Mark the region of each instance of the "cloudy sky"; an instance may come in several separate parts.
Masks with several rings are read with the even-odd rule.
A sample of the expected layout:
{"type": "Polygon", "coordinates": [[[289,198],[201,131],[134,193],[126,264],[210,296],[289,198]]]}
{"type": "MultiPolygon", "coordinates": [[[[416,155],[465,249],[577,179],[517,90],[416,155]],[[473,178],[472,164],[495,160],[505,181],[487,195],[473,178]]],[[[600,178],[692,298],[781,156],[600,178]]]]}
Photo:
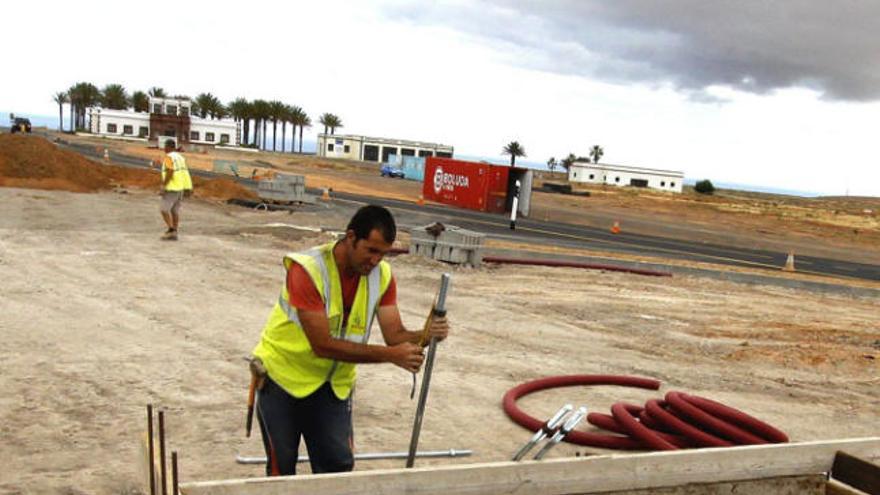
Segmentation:
{"type": "Polygon", "coordinates": [[[526,148],[529,161],[542,163],[552,156],[585,155],[594,143],[605,148],[604,162],[685,171],[686,177],[826,194],[880,195],[880,164],[876,149],[880,94],[880,2],[865,0],[693,0],[459,1],[187,2],[50,2],[34,0],[5,6],[3,75],[0,79],[0,111],[39,115],[58,115],[50,95],[80,81],[122,84],[131,91],[156,86],[181,95],[211,92],[226,102],[236,97],[275,99],[301,106],[315,119],[323,111],[341,116],[345,133],[431,141],[454,145],[458,154],[499,158],[502,145],[516,139],[526,148]]]}

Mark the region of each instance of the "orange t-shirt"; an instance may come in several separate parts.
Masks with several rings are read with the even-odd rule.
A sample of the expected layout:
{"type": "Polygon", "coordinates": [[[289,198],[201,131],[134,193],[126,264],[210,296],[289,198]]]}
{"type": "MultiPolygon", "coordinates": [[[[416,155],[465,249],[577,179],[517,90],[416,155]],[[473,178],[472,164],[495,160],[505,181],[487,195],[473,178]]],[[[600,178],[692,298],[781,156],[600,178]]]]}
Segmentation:
{"type": "MultiPolygon", "coordinates": [[[[309,311],[324,311],[324,305],[321,296],[311,278],[303,267],[297,263],[292,263],[287,274],[287,287],[290,298],[291,304],[298,309],[309,311]]],[[[340,278],[344,312],[342,325],[346,324],[357,291],[360,275],[348,276],[340,271],[340,278]]],[[[396,305],[396,282],[392,274],[389,286],[379,302],[379,306],[391,306],[396,305]]]]}

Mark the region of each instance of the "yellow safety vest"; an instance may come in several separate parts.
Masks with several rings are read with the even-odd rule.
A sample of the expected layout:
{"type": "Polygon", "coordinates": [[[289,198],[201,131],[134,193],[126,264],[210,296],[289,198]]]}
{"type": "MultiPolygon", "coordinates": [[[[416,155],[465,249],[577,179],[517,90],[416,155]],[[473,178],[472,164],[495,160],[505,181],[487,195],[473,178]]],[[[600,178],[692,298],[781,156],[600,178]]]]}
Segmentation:
{"type": "MultiPolygon", "coordinates": [[[[254,355],[262,360],[270,378],[294,397],[301,398],[308,396],[329,381],[336,396],[342,400],[349,397],[356,378],[356,364],[318,357],[314,352],[300,323],[296,308],[291,305],[285,277],[280,295],[262,332],[260,341],[253,351],[254,355]]],[[[289,270],[293,263],[297,263],[305,269],[321,296],[329,322],[329,329],[332,338],[364,344],[368,341],[371,327],[381,298],[391,283],[391,267],[384,260],[367,275],[360,277],[346,327],[342,326],[344,314],[340,277],[333,254],[334,243],[329,243],[310,250],[286,255],[283,260],[285,270],[289,270]]]]}
{"type": "MultiPolygon", "coordinates": [[[[174,172],[170,181],[165,187],[165,191],[184,191],[193,189],[191,178],[187,168],[185,160],[183,156],[176,152],[172,152],[167,155],[172,160],[174,172]]],[[[164,185],[166,174],[166,169],[163,163],[161,170],[162,180],[164,185]]]]}

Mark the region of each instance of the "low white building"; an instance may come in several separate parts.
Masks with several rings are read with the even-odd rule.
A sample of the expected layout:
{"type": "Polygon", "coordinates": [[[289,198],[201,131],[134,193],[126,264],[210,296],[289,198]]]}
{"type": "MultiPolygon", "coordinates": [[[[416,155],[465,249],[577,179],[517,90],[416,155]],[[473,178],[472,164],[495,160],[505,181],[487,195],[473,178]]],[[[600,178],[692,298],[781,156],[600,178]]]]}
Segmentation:
{"type": "Polygon", "coordinates": [[[432,156],[451,158],[455,148],[447,145],[425,142],[351,135],[322,134],[317,135],[317,156],[349,159],[382,163],[387,162],[390,155],[427,157],[432,156]]]}
{"type": "Polygon", "coordinates": [[[141,112],[95,108],[90,109],[90,131],[97,135],[144,139],[158,142],[164,137],[173,137],[177,142],[209,145],[238,146],[240,142],[240,125],[232,119],[205,119],[191,116],[191,102],[187,100],[150,97],[149,112],[141,112]]]}
{"type": "Polygon", "coordinates": [[[678,193],[682,192],[684,173],[680,171],[675,171],[618,165],[577,161],[569,168],[568,177],[569,182],[575,182],[612,185],[622,187],[628,186],[633,187],[643,187],[678,193]]]}

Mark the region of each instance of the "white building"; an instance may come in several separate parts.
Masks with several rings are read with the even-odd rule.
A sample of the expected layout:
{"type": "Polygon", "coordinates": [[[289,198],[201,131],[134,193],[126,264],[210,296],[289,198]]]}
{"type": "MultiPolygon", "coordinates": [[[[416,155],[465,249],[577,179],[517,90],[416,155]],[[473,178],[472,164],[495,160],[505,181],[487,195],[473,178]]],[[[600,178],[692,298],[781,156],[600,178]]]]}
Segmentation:
{"type": "Polygon", "coordinates": [[[173,137],[177,142],[209,145],[238,146],[240,142],[240,125],[232,119],[207,119],[191,116],[191,102],[187,100],[150,97],[149,112],[141,112],[95,108],[90,109],[90,130],[94,135],[113,136],[159,141],[162,137],[173,137]]]}
{"type": "Polygon", "coordinates": [[[682,193],[684,177],[684,172],[648,168],[576,161],[570,168],[568,172],[568,181],[595,184],[605,184],[623,187],[627,186],[636,187],[644,187],[673,192],[682,193]]]}
{"type": "Polygon", "coordinates": [[[433,156],[451,158],[455,149],[451,146],[433,143],[395,139],[378,138],[352,135],[335,135],[322,133],[318,135],[317,144],[317,155],[322,157],[341,158],[382,163],[387,162],[389,155],[426,157],[433,156]]]}

